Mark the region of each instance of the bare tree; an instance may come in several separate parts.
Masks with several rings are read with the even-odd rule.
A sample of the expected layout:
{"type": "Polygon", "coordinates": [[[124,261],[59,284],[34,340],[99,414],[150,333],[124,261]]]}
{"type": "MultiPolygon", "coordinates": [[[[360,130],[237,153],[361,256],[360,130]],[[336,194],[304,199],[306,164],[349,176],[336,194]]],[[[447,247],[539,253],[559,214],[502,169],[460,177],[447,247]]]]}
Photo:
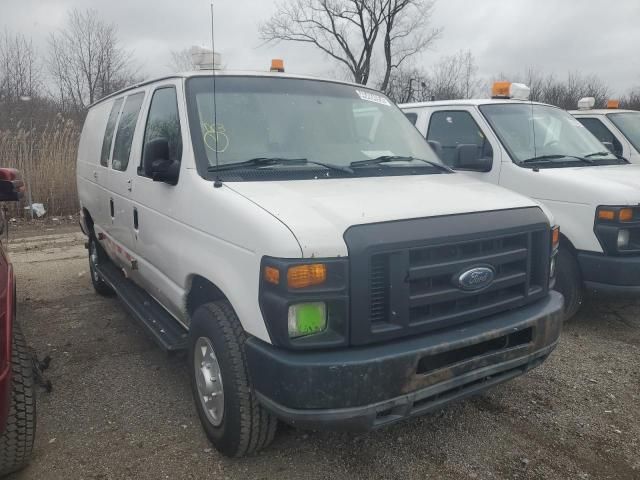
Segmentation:
{"type": "Polygon", "coordinates": [[[482,81],[477,74],[478,69],[471,51],[461,51],[456,54],[442,57],[428,72],[416,69],[399,69],[392,77],[387,92],[393,100],[399,103],[414,101],[443,100],[472,98],[478,94],[482,81]]]}
{"type": "Polygon", "coordinates": [[[192,54],[189,48],[187,48],[180,50],[170,50],[170,56],[171,60],[169,64],[169,68],[173,71],[179,72],[192,70],[193,68],[192,54]]]}
{"type": "Polygon", "coordinates": [[[58,96],[63,108],[78,111],[84,110],[88,105],[134,81],[136,76],[131,66],[131,54],[119,45],[115,25],[106,23],[99,18],[95,10],[81,10],[73,9],[68,15],[66,27],[50,35],[49,70],[55,82],[58,96]]]}
{"type": "Polygon", "coordinates": [[[41,96],[42,86],[42,73],[35,49],[31,40],[20,34],[12,35],[6,29],[0,37],[0,99],[7,101],[14,101],[25,96],[32,97],[41,96]]]}
{"type": "Polygon", "coordinates": [[[640,110],[640,87],[636,87],[627,94],[620,99],[620,104],[621,108],[636,110],[640,110]]]}
{"type": "Polygon", "coordinates": [[[385,68],[383,80],[380,85],[382,92],[387,90],[390,77],[393,71],[401,67],[404,62],[428,48],[440,37],[443,30],[439,28],[427,30],[426,26],[430,24],[435,0],[387,0],[383,2],[383,19],[385,28],[384,45],[385,68]]]}
{"type": "Polygon", "coordinates": [[[289,0],[279,4],[276,13],[260,27],[261,36],[266,42],[289,41],[313,45],[348,70],[356,83],[366,84],[371,80],[375,54],[381,35],[385,66],[381,86],[386,89],[392,71],[400,67],[405,61],[426,48],[438,38],[441,30],[427,30],[435,0],[289,0]]]}

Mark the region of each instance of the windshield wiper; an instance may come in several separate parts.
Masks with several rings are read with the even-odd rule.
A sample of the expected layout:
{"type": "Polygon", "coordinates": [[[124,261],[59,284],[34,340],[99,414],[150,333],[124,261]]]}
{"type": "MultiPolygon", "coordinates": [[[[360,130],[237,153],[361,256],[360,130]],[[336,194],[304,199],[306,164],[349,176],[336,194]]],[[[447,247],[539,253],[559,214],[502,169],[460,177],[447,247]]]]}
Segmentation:
{"type": "Polygon", "coordinates": [[[350,163],[350,167],[357,168],[365,167],[398,161],[405,161],[409,162],[414,161],[419,161],[449,173],[454,173],[454,170],[442,164],[421,158],[417,158],[410,156],[388,155],[384,155],[371,159],[356,161],[350,163]]]}
{"type": "Polygon", "coordinates": [[[596,152],[589,154],[585,155],[584,158],[590,158],[600,156],[604,156],[612,154],[611,152],[607,151],[599,151],[601,152],[596,152]]]}
{"type": "Polygon", "coordinates": [[[257,157],[245,161],[222,164],[222,165],[208,167],[208,172],[214,172],[237,169],[248,168],[258,168],[267,166],[282,165],[305,165],[309,164],[318,165],[333,170],[353,174],[354,172],[351,168],[344,166],[322,162],[312,161],[305,158],[266,157],[257,157]]]}
{"type": "Polygon", "coordinates": [[[607,151],[604,151],[600,152],[595,152],[584,156],[584,158],[589,158],[598,156],[613,155],[615,156],[617,160],[621,160],[625,163],[630,163],[625,157],[619,154],[613,152],[607,151]]]}
{"type": "Polygon", "coordinates": [[[542,155],[523,160],[520,162],[521,164],[532,163],[542,163],[547,162],[552,163],[553,160],[566,159],[574,159],[586,163],[590,164],[594,164],[594,161],[590,159],[585,157],[580,157],[571,155],[555,154],[550,155],[542,155]]]}

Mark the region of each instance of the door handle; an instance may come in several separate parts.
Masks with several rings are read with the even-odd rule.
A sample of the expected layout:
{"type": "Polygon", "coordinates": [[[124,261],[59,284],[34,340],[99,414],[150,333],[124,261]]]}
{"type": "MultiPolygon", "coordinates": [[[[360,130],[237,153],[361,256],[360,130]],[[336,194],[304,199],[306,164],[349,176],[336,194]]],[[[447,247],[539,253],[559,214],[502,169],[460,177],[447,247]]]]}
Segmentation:
{"type": "Polygon", "coordinates": [[[97,181],[98,179],[98,175],[97,171],[94,171],[93,174],[94,180],[97,181]]]}
{"type": "Polygon", "coordinates": [[[114,202],[112,198],[110,200],[110,214],[112,219],[113,219],[115,215],[114,214],[114,202]]]}
{"type": "Polygon", "coordinates": [[[133,222],[134,228],[137,232],[138,228],[139,221],[138,218],[138,213],[137,208],[134,207],[133,212],[133,222]]]}
{"type": "Polygon", "coordinates": [[[132,190],[132,181],[130,178],[127,182],[127,189],[130,193],[132,190]]]}

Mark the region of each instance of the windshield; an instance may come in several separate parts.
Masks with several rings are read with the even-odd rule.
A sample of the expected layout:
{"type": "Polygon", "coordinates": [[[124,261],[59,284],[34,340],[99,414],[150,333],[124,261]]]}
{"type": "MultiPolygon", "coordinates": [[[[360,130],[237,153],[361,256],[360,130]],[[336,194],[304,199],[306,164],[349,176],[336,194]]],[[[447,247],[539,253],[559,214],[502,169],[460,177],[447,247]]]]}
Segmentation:
{"type": "Polygon", "coordinates": [[[558,108],[543,105],[515,104],[496,104],[480,106],[480,109],[489,122],[514,161],[519,162],[534,159],[538,159],[560,163],[567,160],[575,161],[586,158],[584,164],[592,164],[615,163],[619,161],[615,155],[609,153],[606,147],[597,140],[584,126],[568,113],[558,108]]]}
{"type": "Polygon", "coordinates": [[[376,165],[377,175],[386,171],[403,169],[415,171],[418,167],[426,173],[433,173],[434,168],[424,162],[411,162],[410,159],[422,159],[441,164],[419,133],[396,106],[382,94],[363,88],[323,81],[265,77],[218,76],[216,80],[216,120],[214,120],[212,77],[195,77],[187,81],[187,98],[190,126],[199,171],[205,171],[216,165],[216,148],[219,165],[226,165],[258,159],[307,160],[296,165],[296,169],[318,169],[319,164],[347,167],[354,162],[389,156],[399,159],[376,165]]]}
{"type": "Polygon", "coordinates": [[[628,112],[624,113],[619,113],[607,114],[608,117],[630,142],[636,150],[640,152],[640,112],[628,112]]]}

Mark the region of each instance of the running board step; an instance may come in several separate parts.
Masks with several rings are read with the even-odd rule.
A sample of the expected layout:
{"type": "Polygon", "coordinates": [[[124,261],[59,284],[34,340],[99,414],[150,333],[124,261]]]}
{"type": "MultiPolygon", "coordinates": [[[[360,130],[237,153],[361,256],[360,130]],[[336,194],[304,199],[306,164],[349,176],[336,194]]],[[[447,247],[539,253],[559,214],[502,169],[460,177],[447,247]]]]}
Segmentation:
{"type": "Polygon", "coordinates": [[[148,330],[152,337],[164,351],[171,352],[186,350],[188,346],[188,331],[152,297],[141,288],[125,277],[112,262],[108,262],[96,267],[97,272],[108,285],[113,289],[132,315],[148,330]]]}

